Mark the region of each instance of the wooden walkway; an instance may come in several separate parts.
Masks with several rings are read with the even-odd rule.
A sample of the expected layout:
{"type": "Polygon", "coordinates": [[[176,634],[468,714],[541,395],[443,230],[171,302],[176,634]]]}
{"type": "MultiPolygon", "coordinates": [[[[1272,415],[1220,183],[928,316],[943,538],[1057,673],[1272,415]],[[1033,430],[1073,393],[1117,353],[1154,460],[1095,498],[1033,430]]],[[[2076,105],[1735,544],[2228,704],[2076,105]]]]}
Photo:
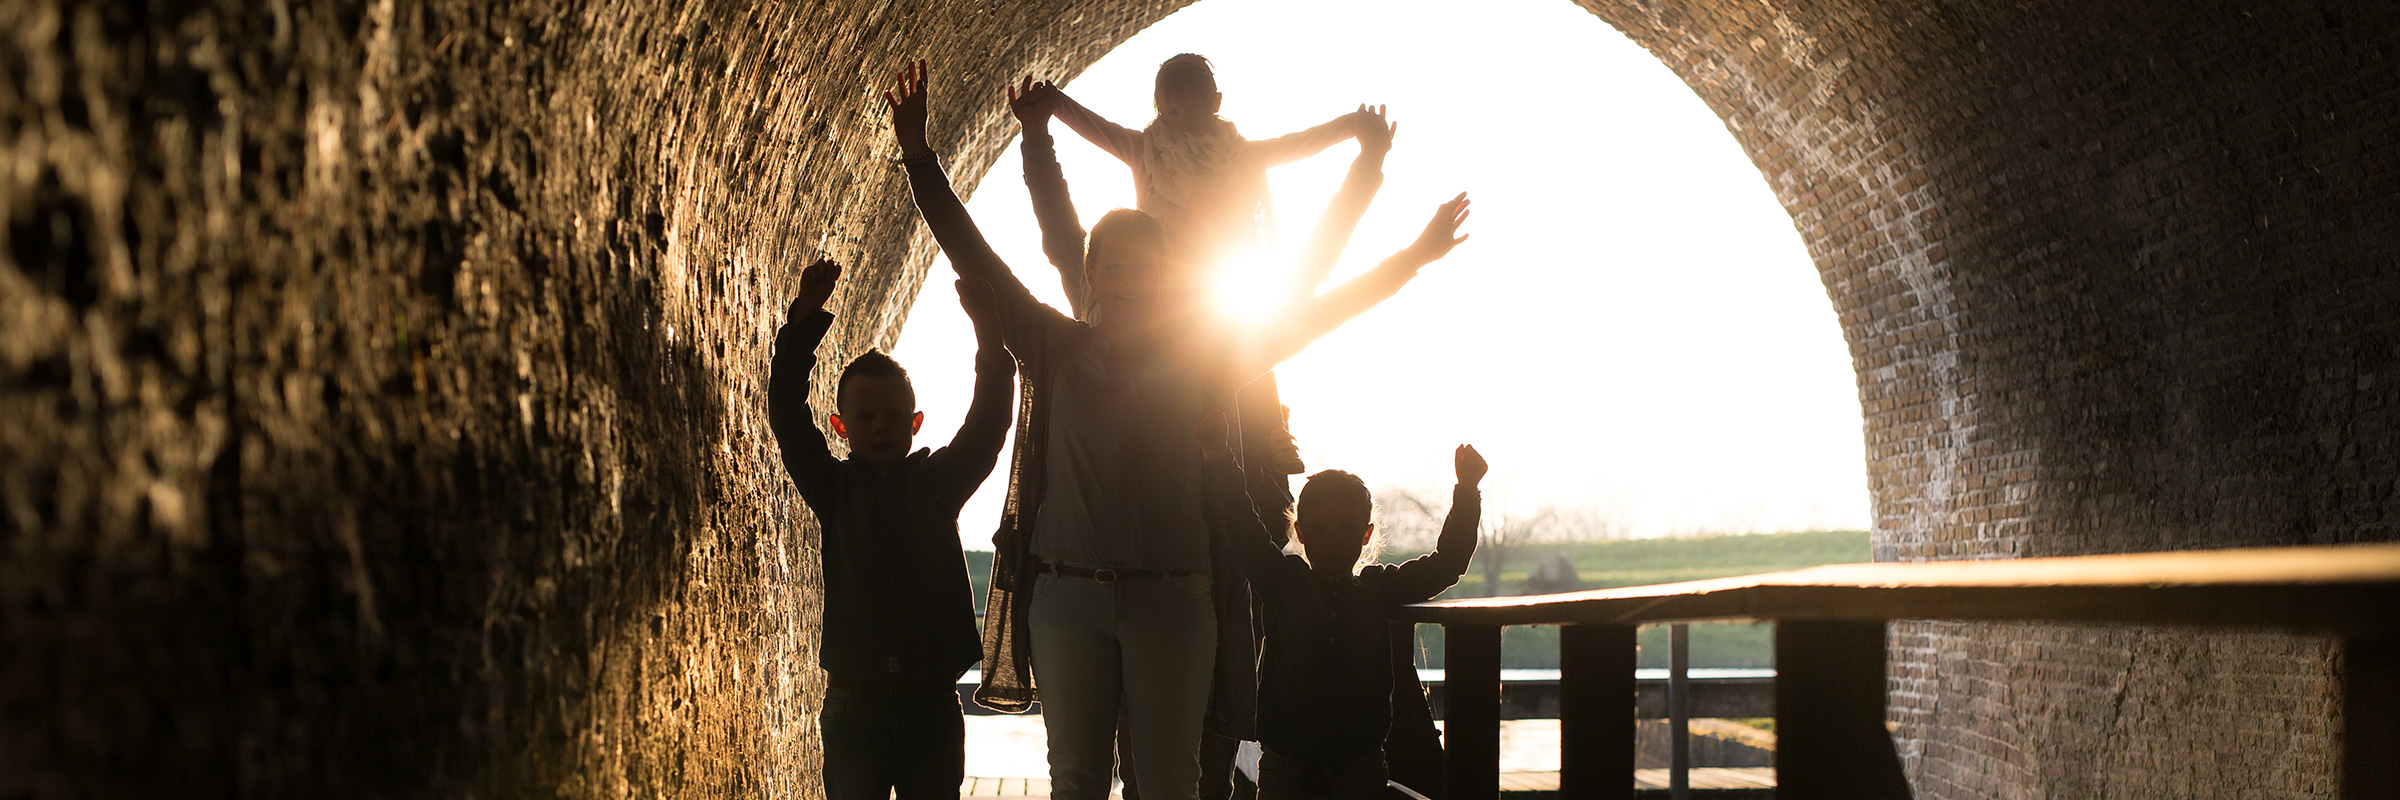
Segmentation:
{"type": "Polygon", "coordinates": [[[1003,778],[969,777],[962,784],[960,792],[962,799],[969,798],[1044,798],[1049,797],[1051,782],[1048,778],[1003,778]]]}
{"type": "MultiPolygon", "coordinates": [[[[1690,771],[1690,786],[1697,790],[1736,789],[1774,789],[1776,772],[1770,767],[1750,768],[1695,768],[1690,771]]],[[[1050,780],[1043,778],[1000,778],[970,777],[961,785],[962,800],[986,798],[1047,798],[1050,792],[1050,780]]],[[[1556,772],[1528,772],[1524,773],[1502,773],[1498,787],[1503,792],[1556,792],[1560,785],[1560,774],[1556,772]]],[[[1640,790],[1664,790],[1668,788],[1668,769],[1636,769],[1634,777],[1635,789],[1640,790]]]]}
{"type": "MultiPolygon", "coordinates": [[[[1746,768],[1691,768],[1690,773],[1690,787],[1696,790],[1734,789],[1774,789],[1776,772],[1770,767],[1746,768]]],[[[1530,772],[1526,773],[1504,773],[1500,775],[1500,791],[1505,792],[1556,792],[1560,785],[1560,772],[1530,772]]],[[[1633,781],[1637,790],[1664,790],[1669,788],[1668,769],[1636,769],[1633,781]]]]}

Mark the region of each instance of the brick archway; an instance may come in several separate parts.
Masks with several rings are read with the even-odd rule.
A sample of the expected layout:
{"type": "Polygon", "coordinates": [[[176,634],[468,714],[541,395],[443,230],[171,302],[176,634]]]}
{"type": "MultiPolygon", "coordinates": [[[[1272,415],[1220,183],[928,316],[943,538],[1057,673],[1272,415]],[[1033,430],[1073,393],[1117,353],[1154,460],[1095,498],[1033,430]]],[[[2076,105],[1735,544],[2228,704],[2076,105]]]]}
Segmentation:
{"type": "MultiPolygon", "coordinates": [[[[524,3],[204,6],[151,15],[27,2],[8,7],[6,248],[0,248],[0,486],[7,498],[0,604],[0,788],[234,793],[811,794],[815,533],[775,471],[759,378],[795,263],[825,253],[856,263],[841,349],[889,338],[930,259],[870,101],[886,69],[922,52],[960,89],[1028,71],[1070,75],[1179,4],[1173,2],[524,3]]],[[[1584,5],[1660,57],[1723,117],[1797,223],[1837,309],[1859,377],[1881,559],[1962,558],[2391,539],[2400,523],[2400,270],[2394,269],[2395,9],[2361,1],[2274,10],[2170,3],[2062,4],[1632,0],[1584,5]]],[[[1899,625],[1893,713],[1920,793],[1950,797],[2135,796],[2330,795],[2338,654],[2325,642],[2233,634],[1899,625]]],[[[943,91],[982,103],[936,123],[961,177],[982,174],[1014,132],[988,92],[943,91]]]]}

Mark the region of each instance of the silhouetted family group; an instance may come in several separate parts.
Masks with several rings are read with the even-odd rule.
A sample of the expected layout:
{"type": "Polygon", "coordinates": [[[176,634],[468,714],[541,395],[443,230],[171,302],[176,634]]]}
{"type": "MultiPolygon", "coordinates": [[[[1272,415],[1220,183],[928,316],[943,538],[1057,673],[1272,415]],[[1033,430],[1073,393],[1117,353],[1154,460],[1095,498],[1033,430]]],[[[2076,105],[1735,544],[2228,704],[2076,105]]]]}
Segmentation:
{"type": "Polygon", "coordinates": [[[1395,128],[1368,106],[1323,125],[1275,139],[1248,141],[1217,113],[1221,99],[1209,61],[1187,53],[1164,62],[1156,79],[1157,119],[1141,131],[1113,124],[1031,77],[1006,91],[1023,129],[1024,170],[1048,256],[1065,286],[1071,314],[1041,304],[984,241],[926,140],[927,77],[923,61],[907,66],[884,97],[919,211],[958,273],[957,292],[979,342],[973,403],[948,447],[911,451],[922,417],[905,370],[871,350],[841,370],[828,423],[850,454],[835,458],[808,405],[816,348],[835,320],[826,310],[842,268],[828,260],[809,265],[776,342],[769,411],[787,470],[821,523],[824,609],[820,662],[830,680],[821,719],[827,795],[834,799],[957,797],[963,777],[963,722],[956,682],[981,661],[980,705],[1011,713],[1041,705],[1055,798],[1101,800],[1121,773],[1127,797],[1167,800],[1228,796],[1237,743],[1260,742],[1259,796],[1379,798],[1386,792],[1385,742],[1397,705],[1423,716],[1421,692],[1396,692],[1392,608],[1428,599],[1455,584],[1474,551],[1484,461],[1470,446],[1457,447],[1454,501],[1434,552],[1398,565],[1374,563],[1372,495],[1358,476],[1333,469],[1310,476],[1294,502],[1288,477],[1303,471],[1269,370],[1388,297],[1460,242],[1466,195],[1444,202],[1417,240],[1358,277],[1318,293],[1377,189],[1395,128]],[[1257,287],[1281,304],[1260,322],[1235,323],[1210,312],[1206,287],[1227,255],[1258,243],[1268,170],[1353,137],[1361,152],[1284,286],[1257,287]],[[1139,208],[1111,210],[1086,232],[1077,216],[1047,129],[1053,117],[1132,168],[1139,208]],[[979,636],[956,516],[993,468],[1013,420],[1016,445],[979,636]]]}

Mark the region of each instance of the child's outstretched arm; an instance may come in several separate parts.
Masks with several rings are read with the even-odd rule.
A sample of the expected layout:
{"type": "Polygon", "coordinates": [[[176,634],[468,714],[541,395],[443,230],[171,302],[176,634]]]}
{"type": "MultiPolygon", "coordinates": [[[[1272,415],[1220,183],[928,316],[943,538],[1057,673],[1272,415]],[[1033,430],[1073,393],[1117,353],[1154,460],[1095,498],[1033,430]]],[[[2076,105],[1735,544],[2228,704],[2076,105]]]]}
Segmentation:
{"type": "Polygon", "coordinates": [[[951,501],[963,505],[990,475],[1010,427],[1016,363],[1004,346],[995,300],[990,286],[976,279],[962,278],[955,282],[961,305],[973,325],[978,345],[975,361],[976,378],[972,402],[950,445],[930,456],[941,467],[936,474],[954,478],[951,501]]]}
{"type": "MultiPolygon", "coordinates": [[[[1343,115],[1321,125],[1270,139],[1248,142],[1249,154],[1270,167],[1310,157],[1341,141],[1364,134],[1363,127],[1369,123],[1363,105],[1360,111],[1343,115]]],[[[1381,124],[1379,117],[1374,123],[1381,124]]]]}
{"type": "Polygon", "coordinates": [[[1399,565],[1387,583],[1387,598],[1397,603],[1413,603],[1429,599],[1452,586],[1468,567],[1476,547],[1480,504],[1479,482],[1488,471],[1488,465],[1472,446],[1462,444],[1454,452],[1454,462],[1458,481],[1454,490],[1453,501],[1434,551],[1399,565]]]}
{"type": "Polygon", "coordinates": [[[1438,260],[1469,237],[1454,235],[1469,215],[1467,195],[1463,193],[1441,205],[1418,239],[1371,270],[1293,308],[1285,315],[1241,340],[1224,377],[1237,385],[1246,383],[1294,355],[1324,335],[1397,293],[1422,267],[1438,260]]]}
{"type": "Polygon", "coordinates": [[[1337,264],[1351,237],[1384,181],[1382,167],[1396,131],[1396,124],[1386,121],[1384,106],[1361,106],[1357,114],[1363,117],[1358,136],[1360,149],[1342,185],[1327,207],[1303,248],[1300,260],[1295,265],[1286,301],[1297,302],[1311,297],[1337,264]]]}
{"type": "Polygon", "coordinates": [[[1034,81],[1028,74],[1018,86],[1008,88],[1009,107],[1020,122],[1023,133],[1020,145],[1024,174],[1036,219],[1042,233],[1043,250],[1049,261],[1058,270],[1073,315],[1081,320],[1088,313],[1084,266],[1086,236],[1059,163],[1048,123],[1061,95],[1052,83],[1034,81]]]}
{"type": "Polygon", "coordinates": [[[811,506],[818,508],[839,462],[830,453],[822,432],[816,427],[808,400],[811,389],[811,375],[818,362],[814,352],[834,321],[831,314],[823,310],[839,279],[842,267],[830,260],[820,259],[803,271],[800,291],[787,310],[787,320],[778,332],[769,377],[769,425],[778,442],[786,470],[811,506]]]}
{"type": "Polygon", "coordinates": [[[1061,92],[1057,96],[1053,114],[1078,135],[1129,165],[1134,165],[1141,156],[1142,133],[1107,120],[1061,92]]]}
{"type": "Polygon", "coordinates": [[[935,154],[926,141],[926,65],[921,59],[904,68],[896,78],[894,89],[883,94],[902,152],[916,204],[927,225],[959,275],[984,281],[992,287],[1004,331],[1012,345],[1030,346],[1039,329],[1072,322],[1037,300],[990,247],[952,187],[935,154]]]}

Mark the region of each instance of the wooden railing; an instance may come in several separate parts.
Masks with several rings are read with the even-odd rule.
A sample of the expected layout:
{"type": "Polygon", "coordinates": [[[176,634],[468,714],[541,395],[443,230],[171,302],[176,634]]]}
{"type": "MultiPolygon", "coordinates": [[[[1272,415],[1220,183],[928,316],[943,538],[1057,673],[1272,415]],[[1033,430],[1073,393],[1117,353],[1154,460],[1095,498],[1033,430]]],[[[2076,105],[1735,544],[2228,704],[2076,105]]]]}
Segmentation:
{"type": "Polygon", "coordinates": [[[1445,626],[1447,800],[1496,800],[1498,794],[1500,630],[1505,625],[1559,625],[1561,629],[1561,800],[1633,797],[1636,627],[1641,624],[1730,619],[1766,620],[1775,623],[1778,798],[1908,798],[1909,790],[1885,723],[1885,622],[1910,619],[2234,627],[2334,636],[2343,639],[2343,795],[2352,798],[2400,798],[2400,545],[2361,545],[1978,561],[1847,564],[1741,577],[1536,596],[1431,602],[1404,608],[1399,619],[1445,626]]]}

